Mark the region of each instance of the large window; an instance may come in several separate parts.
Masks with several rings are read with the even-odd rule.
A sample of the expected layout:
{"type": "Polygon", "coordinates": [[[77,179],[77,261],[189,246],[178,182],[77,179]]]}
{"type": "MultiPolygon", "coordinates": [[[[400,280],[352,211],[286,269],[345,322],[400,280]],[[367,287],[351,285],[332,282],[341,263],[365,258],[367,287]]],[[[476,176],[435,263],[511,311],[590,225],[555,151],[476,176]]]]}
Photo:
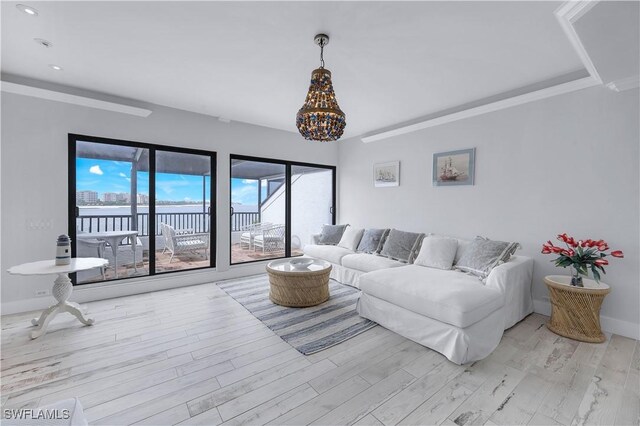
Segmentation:
{"type": "Polygon", "coordinates": [[[335,222],[335,167],[232,155],[231,163],[231,263],[234,264],[302,255],[304,245],[310,243],[311,235],[319,233],[323,224],[331,224],[335,222]]]}
{"type": "Polygon", "coordinates": [[[69,135],[69,232],[72,239],[72,252],[74,257],[102,257],[109,260],[108,268],[78,272],[75,283],[80,284],[215,266],[215,210],[210,202],[215,199],[215,153],[117,140],[75,135],[69,135]]]}

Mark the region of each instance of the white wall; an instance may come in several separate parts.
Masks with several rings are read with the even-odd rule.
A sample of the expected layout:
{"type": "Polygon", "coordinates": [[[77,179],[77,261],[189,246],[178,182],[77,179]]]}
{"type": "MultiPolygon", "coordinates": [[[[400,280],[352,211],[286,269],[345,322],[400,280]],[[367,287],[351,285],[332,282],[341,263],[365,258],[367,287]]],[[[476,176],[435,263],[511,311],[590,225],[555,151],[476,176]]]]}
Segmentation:
{"type": "Polygon", "coordinates": [[[309,143],[297,134],[234,122],[225,124],[212,117],[154,105],[149,107],[154,111],[148,118],[144,118],[17,95],[3,93],[1,117],[1,237],[2,241],[1,262],[1,292],[3,312],[40,308],[51,303],[52,297],[34,298],[37,289],[51,289],[53,277],[18,277],[7,274],[6,269],[13,265],[36,260],[53,258],[56,236],[67,231],[67,134],[73,133],[214,151],[218,152],[217,221],[217,271],[182,273],[155,279],[141,278],[108,284],[82,286],[75,289],[75,300],[84,301],[100,297],[111,297],[120,294],[199,282],[207,282],[228,277],[263,272],[263,264],[229,267],[229,157],[230,153],[307,162],[311,157],[316,163],[333,165],[337,163],[337,144],[309,143]],[[50,230],[28,230],[28,222],[51,221],[50,230]]]}
{"type": "Polygon", "coordinates": [[[356,139],[341,142],[339,148],[339,222],[366,227],[394,227],[404,230],[441,233],[468,238],[480,235],[499,240],[518,241],[524,248],[520,253],[535,257],[535,267],[533,295],[541,312],[549,308],[543,299],[548,295],[542,277],[552,273],[569,273],[552,266],[551,257],[539,254],[542,243],[563,232],[582,238],[604,238],[613,248],[625,251],[625,259],[613,259],[603,280],[613,286],[602,307],[603,327],[638,338],[639,328],[639,145],[638,90],[616,93],[600,86],[368,144],[356,139]],[[431,181],[432,153],[476,147],[476,186],[450,187],[433,187],[431,181]],[[401,186],[388,188],[373,188],[372,167],[374,162],[401,160],[401,186]]]}

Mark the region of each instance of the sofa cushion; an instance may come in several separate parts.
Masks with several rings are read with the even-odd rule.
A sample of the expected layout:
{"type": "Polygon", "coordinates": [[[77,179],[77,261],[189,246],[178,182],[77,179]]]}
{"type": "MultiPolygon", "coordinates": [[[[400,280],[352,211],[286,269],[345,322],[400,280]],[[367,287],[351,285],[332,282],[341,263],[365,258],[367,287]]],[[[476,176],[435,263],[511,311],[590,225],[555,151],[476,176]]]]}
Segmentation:
{"type": "Polygon", "coordinates": [[[343,234],[348,225],[347,224],[343,225],[323,225],[320,237],[317,244],[328,245],[337,245],[340,241],[343,234]]]}
{"type": "Polygon", "coordinates": [[[450,270],[452,268],[458,245],[458,241],[456,239],[432,235],[430,235],[423,239],[420,251],[416,258],[414,263],[421,266],[430,267],[446,270],[450,270]]]}
{"type": "Polygon", "coordinates": [[[407,265],[401,262],[384,257],[372,254],[360,253],[355,254],[350,254],[343,257],[341,261],[344,267],[364,272],[369,272],[381,269],[392,268],[407,265]]]}
{"type": "Polygon", "coordinates": [[[355,252],[341,247],[328,245],[306,245],[304,248],[304,253],[308,256],[315,258],[321,259],[334,264],[340,265],[343,257],[350,254],[352,254],[355,252]]]}
{"type": "Polygon", "coordinates": [[[504,303],[504,295],[498,290],[486,287],[477,277],[451,270],[447,271],[415,265],[408,265],[399,268],[385,269],[367,273],[360,276],[359,287],[365,293],[424,316],[462,328],[467,327],[481,320],[502,307],[504,303]]]}
{"type": "Polygon", "coordinates": [[[337,246],[349,249],[350,250],[355,251],[362,237],[364,230],[359,228],[355,228],[351,226],[347,226],[337,246]]]}
{"type": "Polygon", "coordinates": [[[520,245],[517,243],[512,243],[490,240],[483,237],[476,237],[466,249],[460,259],[456,264],[457,269],[476,275],[482,278],[486,278],[494,267],[509,260],[511,256],[520,245]]]}
{"type": "Polygon", "coordinates": [[[382,247],[382,243],[386,235],[389,231],[389,229],[366,229],[364,232],[356,251],[363,253],[378,253],[382,247]]]}
{"type": "Polygon", "coordinates": [[[413,233],[391,229],[382,249],[380,254],[395,260],[399,260],[405,262],[412,262],[416,255],[421,241],[425,234],[417,233],[413,233]]]}

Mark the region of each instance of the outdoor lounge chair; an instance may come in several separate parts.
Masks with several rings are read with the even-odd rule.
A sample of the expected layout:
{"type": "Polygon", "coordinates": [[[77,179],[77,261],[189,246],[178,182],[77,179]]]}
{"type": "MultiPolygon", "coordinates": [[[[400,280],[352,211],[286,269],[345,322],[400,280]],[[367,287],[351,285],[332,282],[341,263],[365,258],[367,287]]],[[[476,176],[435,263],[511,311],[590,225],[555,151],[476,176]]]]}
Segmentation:
{"type": "Polygon", "coordinates": [[[263,228],[260,234],[256,235],[254,239],[254,251],[261,247],[263,252],[263,253],[281,250],[284,250],[285,246],[285,225],[274,225],[272,226],[263,228]]]}
{"type": "Polygon", "coordinates": [[[273,226],[273,224],[269,222],[264,222],[260,223],[256,223],[243,227],[242,230],[243,231],[240,238],[240,247],[243,248],[245,244],[249,250],[254,246],[254,240],[255,236],[260,234],[264,228],[267,228],[273,226]]]}
{"type": "Polygon", "coordinates": [[[176,230],[171,226],[161,222],[161,232],[164,238],[164,247],[162,253],[169,251],[171,255],[169,262],[171,262],[174,256],[183,252],[190,252],[195,253],[199,250],[203,250],[203,254],[206,260],[208,257],[209,240],[210,236],[209,233],[195,233],[193,229],[176,230]]]}

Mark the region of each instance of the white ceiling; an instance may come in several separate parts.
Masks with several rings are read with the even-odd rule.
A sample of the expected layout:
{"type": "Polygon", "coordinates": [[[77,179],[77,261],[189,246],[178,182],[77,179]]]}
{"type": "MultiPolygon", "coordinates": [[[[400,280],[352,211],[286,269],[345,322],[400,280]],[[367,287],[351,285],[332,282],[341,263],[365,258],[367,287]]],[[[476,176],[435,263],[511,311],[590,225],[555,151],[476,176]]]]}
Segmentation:
{"type": "Polygon", "coordinates": [[[311,71],[319,65],[319,48],[311,41],[317,32],[327,32],[332,39],[325,51],[326,67],[331,70],[338,101],[347,118],[346,137],[358,135],[582,69],[582,63],[564,34],[553,13],[561,2],[148,2],[24,2],[41,12],[34,19],[17,10],[15,2],[2,2],[2,72],[289,131],[295,131],[295,114],[304,101],[311,71]],[[50,40],[54,47],[47,49],[33,42],[34,37],[50,40]],[[48,68],[51,63],[64,67],[60,73],[48,68]]]}

